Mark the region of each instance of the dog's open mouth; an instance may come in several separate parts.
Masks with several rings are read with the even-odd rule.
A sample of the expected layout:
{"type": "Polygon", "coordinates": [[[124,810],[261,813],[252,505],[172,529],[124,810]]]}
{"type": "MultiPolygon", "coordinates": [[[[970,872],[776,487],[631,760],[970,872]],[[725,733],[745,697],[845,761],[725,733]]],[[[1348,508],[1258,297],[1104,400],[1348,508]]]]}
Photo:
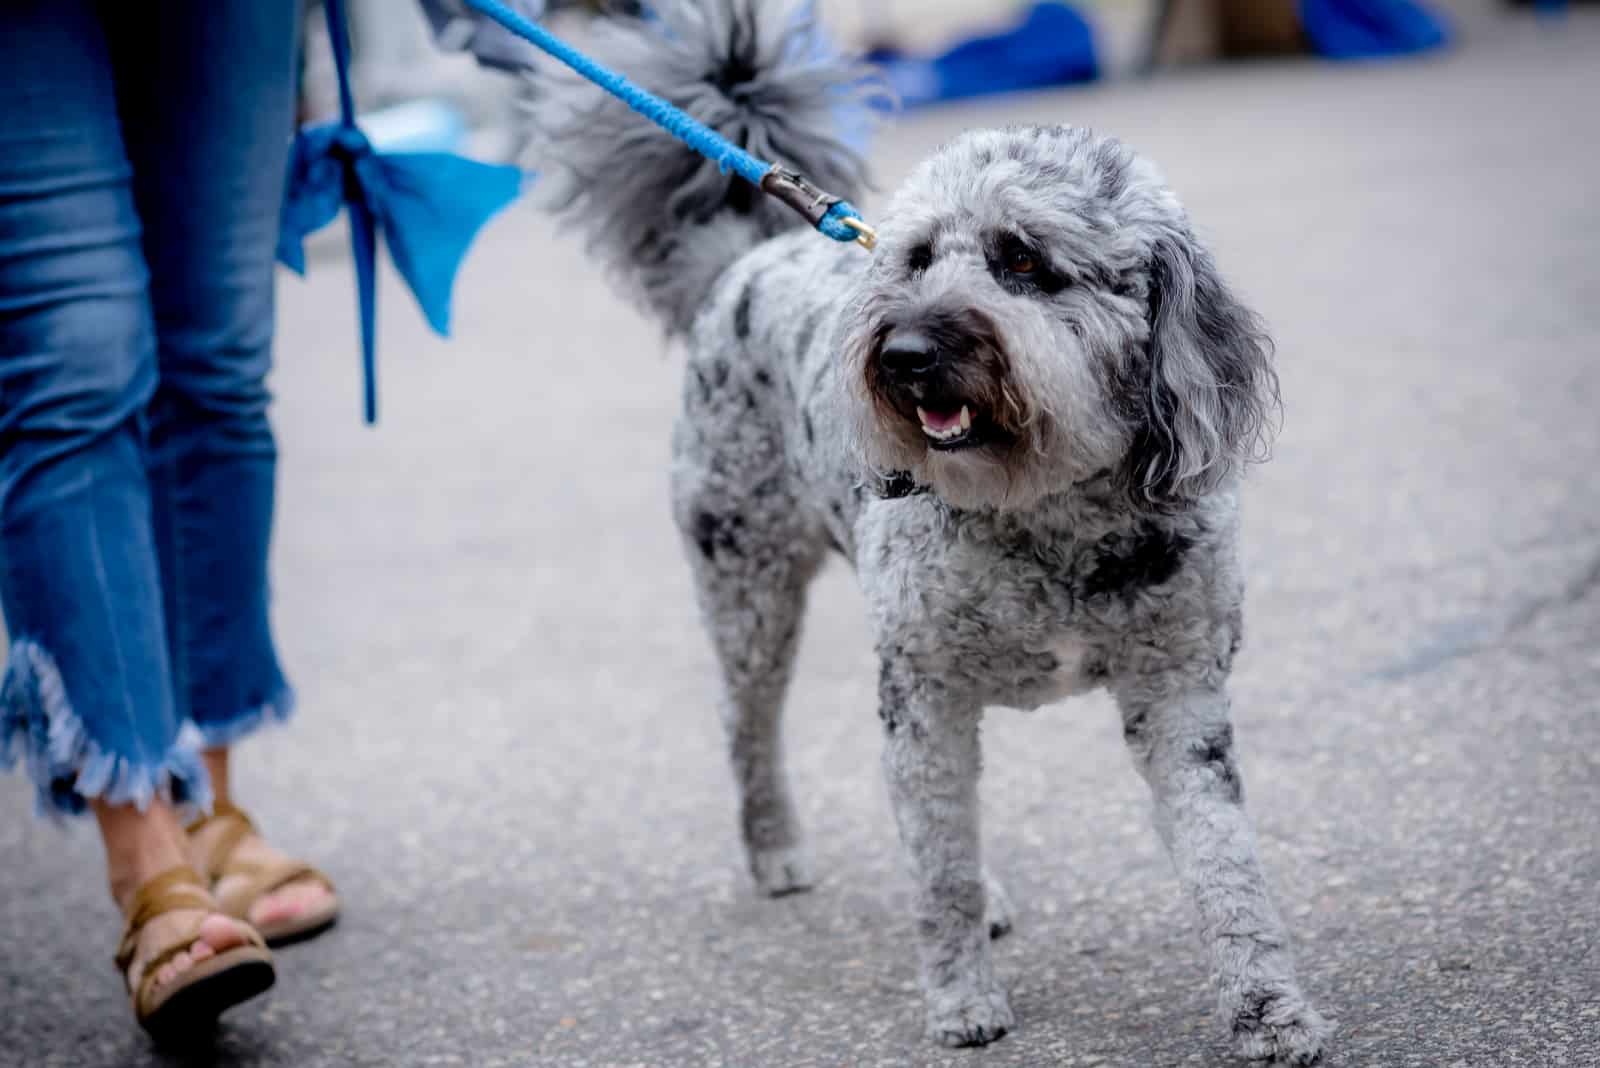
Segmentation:
{"type": "Polygon", "coordinates": [[[974,417],[968,404],[963,403],[953,408],[947,405],[928,407],[917,405],[916,412],[921,429],[932,448],[948,450],[975,444],[981,427],[974,417]]]}

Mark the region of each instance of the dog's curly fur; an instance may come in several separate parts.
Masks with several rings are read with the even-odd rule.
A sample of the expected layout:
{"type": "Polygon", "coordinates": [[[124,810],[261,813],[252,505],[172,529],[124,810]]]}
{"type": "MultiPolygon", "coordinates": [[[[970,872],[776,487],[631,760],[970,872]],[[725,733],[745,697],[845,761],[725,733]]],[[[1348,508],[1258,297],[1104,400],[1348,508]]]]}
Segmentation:
{"type": "MultiPolygon", "coordinates": [[[[1267,893],[1244,808],[1225,683],[1241,638],[1242,584],[1236,551],[1239,468],[1263,449],[1277,397],[1263,325],[1233,296],[1154,168],[1117,141],[1081,129],[1024,127],[966,133],[923,162],[892,197],[873,256],[817,238],[597,92],[569,82],[540,94],[541,168],[572,194],[573,218],[690,351],[672,469],[673,504],[724,677],[723,707],[750,865],[759,886],[771,895],[806,889],[813,879],[780,757],[779,719],[809,581],[830,550],[852,561],[872,611],[880,657],[885,776],[917,888],[914,905],[930,1036],[949,1045],[988,1043],[1013,1025],[1008,1001],[992,970],[989,939],[1010,925],[1005,897],[981,865],[976,803],[980,720],[986,706],[1032,707],[1102,686],[1117,698],[1132,759],[1153,790],[1157,826],[1194,904],[1219,982],[1221,1014],[1245,1057],[1311,1064],[1330,1029],[1297,988],[1285,929],[1267,893]]],[[[663,22],[613,25],[596,44],[637,79],[758,150],[778,156],[846,196],[856,196],[860,165],[830,134],[831,113],[860,72],[821,60],[814,35],[781,5],[750,0],[685,0],[663,6],[663,22]]]]}

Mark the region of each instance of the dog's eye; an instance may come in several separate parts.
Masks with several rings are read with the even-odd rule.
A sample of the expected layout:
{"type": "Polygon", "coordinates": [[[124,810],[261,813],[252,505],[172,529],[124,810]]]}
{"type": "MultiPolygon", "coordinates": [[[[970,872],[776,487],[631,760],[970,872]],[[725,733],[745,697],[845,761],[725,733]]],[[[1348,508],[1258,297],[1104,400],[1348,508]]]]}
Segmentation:
{"type": "Polygon", "coordinates": [[[1018,239],[1008,239],[1002,249],[1002,260],[1007,270],[1017,275],[1031,275],[1040,267],[1038,256],[1018,239]]]}
{"type": "Polygon", "coordinates": [[[1071,285],[1070,280],[1053,269],[1042,251],[1018,235],[1002,234],[997,246],[991,246],[987,259],[990,273],[1001,287],[1014,295],[1033,297],[1051,297],[1071,285]]]}
{"type": "Polygon", "coordinates": [[[908,267],[914,273],[920,273],[926,270],[931,265],[933,258],[933,253],[930,246],[922,244],[912,250],[908,259],[908,267]]]}

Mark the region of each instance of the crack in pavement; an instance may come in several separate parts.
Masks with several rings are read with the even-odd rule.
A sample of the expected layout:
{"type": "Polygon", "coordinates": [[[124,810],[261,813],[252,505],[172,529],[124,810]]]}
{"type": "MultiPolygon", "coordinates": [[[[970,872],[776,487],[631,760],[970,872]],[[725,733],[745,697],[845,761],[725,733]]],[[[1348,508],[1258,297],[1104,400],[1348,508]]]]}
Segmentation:
{"type": "Polygon", "coordinates": [[[1600,553],[1596,553],[1582,570],[1559,590],[1549,595],[1528,599],[1505,616],[1497,618],[1478,617],[1450,621],[1435,628],[1431,637],[1409,656],[1371,673],[1369,679],[1390,682],[1420,675],[1462,658],[1493,647],[1529,627],[1549,611],[1577,603],[1600,587],[1600,553]]]}

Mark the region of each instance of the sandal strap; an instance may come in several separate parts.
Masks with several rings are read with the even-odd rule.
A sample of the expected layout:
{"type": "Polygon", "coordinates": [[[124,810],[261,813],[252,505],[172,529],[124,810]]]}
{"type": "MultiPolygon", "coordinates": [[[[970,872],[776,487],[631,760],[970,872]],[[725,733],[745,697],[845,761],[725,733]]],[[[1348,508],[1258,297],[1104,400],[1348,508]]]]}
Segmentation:
{"type": "Polygon", "coordinates": [[[210,847],[205,858],[206,874],[214,881],[231,872],[230,862],[239,845],[249,836],[256,833],[255,824],[244,810],[228,801],[216,801],[211,814],[193,822],[185,829],[191,837],[200,828],[213,824],[225,824],[210,847]]]}
{"type": "MultiPolygon", "coordinates": [[[[135,1014],[142,1019],[146,1013],[159,972],[164,965],[190,949],[200,940],[203,921],[199,921],[181,938],[174,940],[144,963],[137,992],[129,985],[129,992],[133,999],[135,1014]]],[[[245,925],[246,945],[261,949],[266,949],[265,941],[253,928],[245,925]]],[[[121,969],[127,986],[127,964],[121,964],[121,969]]],[[[210,912],[214,911],[214,905],[207,905],[206,910],[210,912]]],[[[221,951],[225,954],[235,950],[221,951]]],[[[131,964],[131,951],[128,955],[131,964]]]]}
{"type": "Polygon", "coordinates": [[[239,881],[239,885],[232,887],[227,895],[218,895],[217,900],[225,914],[247,921],[250,908],[262,897],[295,882],[305,879],[316,879],[330,892],[334,891],[333,882],[323,873],[306,862],[294,860],[285,860],[277,863],[243,864],[232,866],[223,874],[239,881]]]}
{"type": "MultiPolygon", "coordinates": [[[[139,887],[126,909],[124,931],[114,959],[118,968],[125,973],[136,952],[139,937],[145,926],[155,917],[171,911],[188,910],[216,911],[217,905],[206,889],[206,882],[189,866],[176,866],[157,875],[139,887]]],[[[180,945],[186,946],[194,940],[192,935],[180,945]]]]}
{"type": "Polygon", "coordinates": [[[185,937],[172,943],[157,953],[145,963],[141,977],[141,986],[145,986],[144,979],[156,974],[161,967],[191,947],[199,939],[200,925],[196,924],[191,932],[185,937]]]}

